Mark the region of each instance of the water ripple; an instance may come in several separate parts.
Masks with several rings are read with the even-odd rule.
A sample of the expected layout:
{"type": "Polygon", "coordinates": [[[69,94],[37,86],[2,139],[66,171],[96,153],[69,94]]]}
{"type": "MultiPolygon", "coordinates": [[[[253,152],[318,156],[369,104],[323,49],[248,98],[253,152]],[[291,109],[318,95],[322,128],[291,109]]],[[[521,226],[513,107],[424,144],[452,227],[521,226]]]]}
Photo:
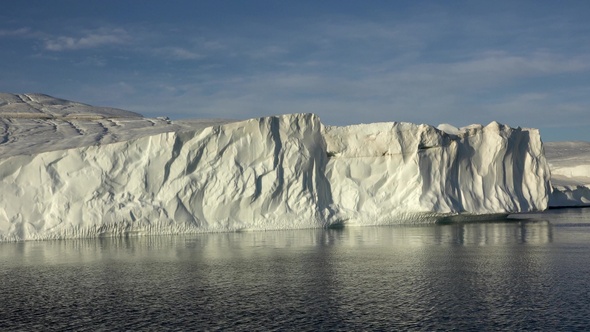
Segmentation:
{"type": "Polygon", "coordinates": [[[492,331],[521,330],[579,331],[590,326],[590,245],[588,228],[571,229],[548,222],[518,221],[514,222],[435,225],[420,227],[376,227],[323,230],[134,238],[10,243],[0,245],[1,285],[0,330],[61,330],[89,331],[114,330],[298,331],[403,330],[430,331],[465,330],[492,331]]]}

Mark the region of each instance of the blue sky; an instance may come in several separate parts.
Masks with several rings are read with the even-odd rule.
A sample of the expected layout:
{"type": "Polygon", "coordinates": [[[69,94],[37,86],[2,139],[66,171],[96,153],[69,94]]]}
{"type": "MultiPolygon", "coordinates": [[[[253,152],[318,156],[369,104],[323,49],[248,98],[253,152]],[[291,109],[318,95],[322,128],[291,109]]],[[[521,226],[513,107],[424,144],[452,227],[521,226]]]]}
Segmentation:
{"type": "Polygon", "coordinates": [[[458,126],[495,121],[515,126],[540,128],[544,141],[573,140],[590,140],[590,1],[178,1],[44,1],[4,1],[0,15],[0,91],[15,93],[37,92],[99,106],[110,106],[138,112],[148,116],[168,116],[174,119],[191,118],[227,118],[240,119],[286,113],[317,113],[324,123],[334,125],[388,121],[403,121],[432,124],[449,123],[458,126]]]}

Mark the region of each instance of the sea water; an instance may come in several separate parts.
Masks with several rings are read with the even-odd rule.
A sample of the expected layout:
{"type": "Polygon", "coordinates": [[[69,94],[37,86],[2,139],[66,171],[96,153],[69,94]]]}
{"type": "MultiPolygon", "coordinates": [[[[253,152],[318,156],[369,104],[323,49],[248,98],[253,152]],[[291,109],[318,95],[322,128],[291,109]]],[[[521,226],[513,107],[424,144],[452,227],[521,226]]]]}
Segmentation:
{"type": "Polygon", "coordinates": [[[325,229],[92,239],[10,243],[0,243],[0,330],[67,330],[86,331],[109,330],[263,330],[267,331],[364,330],[525,330],[568,331],[590,329],[590,208],[556,210],[535,214],[512,216],[507,220],[437,224],[418,226],[352,227],[325,229]]]}

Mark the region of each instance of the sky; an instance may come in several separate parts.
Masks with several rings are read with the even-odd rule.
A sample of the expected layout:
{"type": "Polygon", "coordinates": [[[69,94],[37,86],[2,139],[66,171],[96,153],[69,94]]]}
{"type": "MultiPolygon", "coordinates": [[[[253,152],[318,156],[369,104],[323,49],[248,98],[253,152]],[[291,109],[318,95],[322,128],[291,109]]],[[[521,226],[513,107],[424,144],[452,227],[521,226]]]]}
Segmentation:
{"type": "Polygon", "coordinates": [[[0,12],[0,92],[19,93],[40,93],[97,106],[108,106],[137,112],[150,117],[167,116],[173,119],[216,118],[241,119],[289,113],[317,113],[326,125],[400,121],[437,125],[445,122],[457,126],[496,121],[513,126],[540,128],[543,141],[590,140],[590,1],[348,1],[344,0],[242,1],[154,1],[110,0],[92,1],[38,0],[3,1],[0,12]]]}

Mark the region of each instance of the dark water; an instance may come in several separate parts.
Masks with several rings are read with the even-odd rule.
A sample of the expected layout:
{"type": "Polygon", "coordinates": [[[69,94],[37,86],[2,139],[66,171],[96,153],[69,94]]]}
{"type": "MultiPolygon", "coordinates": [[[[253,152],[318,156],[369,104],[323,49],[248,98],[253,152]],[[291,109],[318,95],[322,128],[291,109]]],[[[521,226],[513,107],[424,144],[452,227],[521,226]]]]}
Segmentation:
{"type": "Polygon", "coordinates": [[[308,230],[82,240],[73,240],[0,244],[0,330],[75,330],[88,331],[111,330],[291,330],[295,331],[318,330],[499,330],[503,331],[524,330],[563,331],[590,330],[590,209],[571,209],[524,216],[519,220],[420,226],[348,228],[333,230],[308,230]]]}

